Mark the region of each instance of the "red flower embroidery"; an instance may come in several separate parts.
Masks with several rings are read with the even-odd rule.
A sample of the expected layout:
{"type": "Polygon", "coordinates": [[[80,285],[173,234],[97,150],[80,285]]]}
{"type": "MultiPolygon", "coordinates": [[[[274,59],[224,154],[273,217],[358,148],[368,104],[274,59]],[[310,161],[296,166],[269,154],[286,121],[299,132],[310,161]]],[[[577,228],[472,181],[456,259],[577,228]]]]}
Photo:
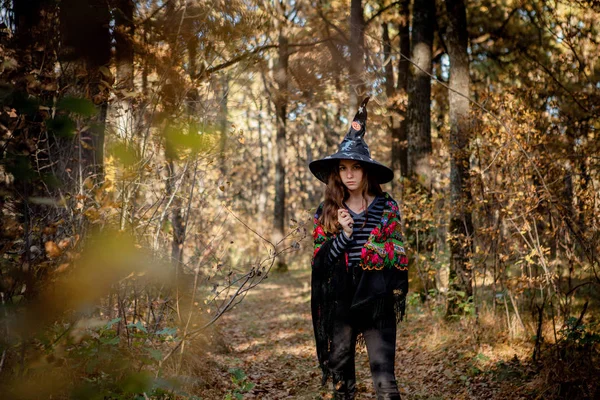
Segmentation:
{"type": "Polygon", "coordinates": [[[325,234],[323,229],[321,226],[317,226],[314,231],[313,234],[313,238],[316,239],[320,236],[324,236],[325,234]]]}
{"type": "Polygon", "coordinates": [[[372,232],[372,233],[375,237],[379,237],[381,233],[380,232],[379,228],[377,226],[372,232]]]}
{"type": "Polygon", "coordinates": [[[393,260],[394,256],[394,245],[390,242],[386,242],[385,245],[385,250],[387,254],[389,260],[393,260]]]}

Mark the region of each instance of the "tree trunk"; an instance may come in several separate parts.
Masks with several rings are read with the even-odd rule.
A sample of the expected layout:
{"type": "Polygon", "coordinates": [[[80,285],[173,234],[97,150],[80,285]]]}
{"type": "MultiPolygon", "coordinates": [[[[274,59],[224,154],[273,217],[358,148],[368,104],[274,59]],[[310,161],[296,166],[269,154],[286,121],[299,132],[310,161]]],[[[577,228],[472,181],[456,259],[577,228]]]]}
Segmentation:
{"type": "Polygon", "coordinates": [[[428,188],[431,176],[429,161],[432,149],[431,138],[431,119],[430,115],[431,103],[430,99],[431,93],[431,83],[429,74],[432,70],[432,57],[433,29],[435,21],[435,0],[415,0],[413,7],[412,30],[411,57],[416,66],[411,64],[408,86],[407,122],[408,142],[408,175],[422,178],[428,188]]]}
{"type": "MultiPolygon", "coordinates": [[[[169,44],[169,52],[172,63],[166,70],[167,82],[162,87],[162,98],[164,106],[166,136],[165,149],[167,175],[166,186],[166,193],[167,199],[174,198],[171,204],[170,219],[172,228],[171,251],[171,260],[178,283],[183,276],[184,242],[185,230],[182,206],[182,198],[178,193],[183,185],[184,177],[177,175],[186,173],[188,167],[178,168],[176,161],[177,157],[176,150],[168,136],[176,129],[181,128],[171,123],[177,113],[182,101],[181,95],[183,90],[183,84],[179,75],[174,70],[175,66],[180,64],[182,60],[182,55],[179,50],[179,37],[176,29],[169,29],[167,35],[167,40],[169,44]],[[177,187],[180,180],[181,186],[177,187]]],[[[167,17],[165,21],[167,30],[172,22],[179,20],[179,15],[176,10],[174,2],[168,2],[166,6],[167,17]]]]}
{"type": "Polygon", "coordinates": [[[393,191],[395,188],[395,181],[400,177],[400,158],[398,153],[400,142],[399,136],[400,126],[400,120],[399,111],[396,106],[396,90],[394,82],[394,77],[393,64],[391,58],[392,49],[389,32],[388,22],[383,22],[382,27],[383,57],[385,76],[385,88],[387,99],[387,108],[390,115],[389,120],[392,143],[392,151],[391,153],[392,167],[395,179],[391,182],[393,191]]]}
{"type": "Polygon", "coordinates": [[[386,95],[389,98],[393,97],[395,93],[393,66],[391,58],[391,43],[389,33],[388,21],[381,24],[382,26],[383,57],[384,66],[385,86],[386,95]]]}
{"type": "MultiPolygon", "coordinates": [[[[57,207],[50,210],[47,206],[39,205],[29,202],[30,197],[45,196],[59,192],[45,185],[40,185],[37,177],[45,173],[50,173],[62,179],[67,175],[64,169],[56,168],[55,160],[60,160],[63,147],[56,146],[49,140],[41,146],[46,135],[46,128],[40,121],[47,116],[40,110],[34,113],[21,113],[18,123],[9,122],[7,117],[2,123],[2,142],[3,150],[0,156],[3,171],[14,168],[15,180],[5,179],[0,185],[3,195],[0,201],[0,209],[3,213],[0,223],[0,232],[9,231],[10,224],[16,223],[23,228],[18,239],[7,236],[0,239],[0,243],[5,249],[9,247],[18,248],[22,255],[14,263],[5,258],[7,269],[3,268],[3,276],[12,276],[13,286],[23,287],[21,294],[28,298],[33,298],[45,282],[42,278],[47,273],[41,273],[42,269],[35,267],[35,254],[31,251],[36,245],[43,249],[44,242],[37,239],[36,228],[53,223],[69,212],[65,209],[57,207]],[[22,151],[30,148],[34,143],[36,151],[22,151]],[[18,178],[20,172],[23,176],[18,178]]],[[[51,88],[39,90],[33,85],[31,91],[29,85],[35,81],[28,79],[37,76],[38,82],[48,80],[56,63],[56,50],[58,46],[56,17],[57,7],[55,2],[48,0],[23,0],[12,2],[15,28],[12,42],[7,36],[2,38],[2,45],[16,50],[17,67],[15,71],[9,69],[3,70],[3,83],[26,99],[31,94],[43,103],[51,104],[56,92],[51,88]]],[[[3,97],[4,109],[18,108],[16,99],[20,96],[3,97]]],[[[4,300],[8,303],[15,292],[5,294],[4,300]]]]}
{"type": "Polygon", "coordinates": [[[220,133],[220,149],[219,153],[221,177],[224,180],[228,170],[226,164],[227,160],[225,155],[227,144],[228,118],[228,107],[229,85],[229,75],[226,71],[221,78],[221,85],[220,83],[221,92],[219,108],[218,122],[220,133]]]}
{"type": "Polygon", "coordinates": [[[449,231],[450,237],[450,276],[451,288],[455,293],[449,297],[447,315],[456,315],[459,311],[459,302],[461,298],[455,294],[461,291],[465,294],[463,301],[467,301],[473,292],[471,267],[469,261],[473,231],[473,227],[471,215],[472,201],[469,174],[469,146],[470,134],[469,101],[465,96],[469,96],[469,81],[468,38],[465,6],[463,0],[446,0],[446,4],[449,21],[446,41],[448,48],[450,60],[449,103],[450,125],[450,156],[451,160],[450,189],[451,211],[449,231]]]}
{"type": "Polygon", "coordinates": [[[263,222],[267,201],[267,190],[269,171],[270,170],[265,152],[265,148],[263,136],[264,137],[262,116],[263,114],[263,98],[258,98],[259,106],[259,110],[257,118],[258,120],[258,125],[257,129],[260,158],[259,165],[260,181],[258,193],[258,198],[257,213],[260,221],[263,222]]]}
{"type": "MultiPolygon", "coordinates": [[[[116,80],[117,95],[111,106],[111,113],[116,135],[124,140],[127,147],[133,146],[135,119],[133,113],[133,105],[130,97],[126,94],[134,91],[134,58],[133,39],[134,29],[133,16],[134,6],[132,0],[118,0],[115,4],[114,16],[115,24],[114,34],[115,42],[116,80]]],[[[121,215],[120,222],[120,229],[124,231],[127,221],[131,201],[135,191],[133,186],[124,182],[123,186],[121,215]]]]}
{"type": "MultiPolygon", "coordinates": [[[[286,196],[285,187],[286,170],[285,166],[286,150],[286,133],[287,111],[288,92],[287,87],[288,81],[287,74],[289,54],[288,45],[288,40],[285,34],[284,27],[280,27],[279,36],[279,57],[278,62],[275,68],[275,79],[277,86],[277,90],[275,98],[276,118],[277,133],[276,138],[275,177],[274,225],[274,234],[275,241],[279,242],[284,236],[286,196]]],[[[282,254],[278,257],[276,270],[283,272],[287,270],[287,265],[284,258],[282,254]]]]}
{"type": "Polygon", "coordinates": [[[365,24],[362,4],[362,0],[351,0],[350,31],[350,54],[349,77],[350,84],[348,117],[351,122],[365,92],[365,85],[363,77],[364,71],[364,36],[365,24]]]}
{"type": "MultiPolygon", "coordinates": [[[[114,11],[115,27],[114,33],[115,37],[115,51],[117,88],[125,92],[130,92],[134,90],[134,70],[133,65],[134,61],[133,36],[135,27],[133,21],[133,15],[134,7],[133,0],[118,0],[114,11]]],[[[117,114],[116,123],[116,131],[118,136],[131,141],[134,130],[134,121],[131,99],[122,93],[118,95],[118,100],[114,102],[114,107],[117,114]]]]}
{"type": "MultiPolygon", "coordinates": [[[[171,258],[172,262],[175,267],[175,271],[178,279],[183,276],[183,250],[185,234],[184,217],[182,211],[182,199],[177,192],[177,176],[176,165],[173,160],[169,160],[168,165],[170,178],[167,187],[167,197],[174,196],[171,212],[171,221],[173,232],[173,236],[171,246],[171,258]]],[[[179,173],[186,173],[183,171],[179,173]]],[[[182,176],[180,179],[184,179],[182,176]]]]}
{"type": "Polygon", "coordinates": [[[403,56],[410,57],[409,14],[410,0],[403,0],[399,5],[399,12],[401,16],[401,21],[398,26],[399,46],[400,52],[398,62],[398,78],[396,84],[394,82],[393,61],[389,58],[392,53],[392,47],[389,35],[389,28],[388,23],[382,23],[383,31],[384,59],[387,63],[385,66],[385,73],[386,81],[385,86],[388,99],[388,112],[390,116],[389,120],[392,144],[391,149],[391,166],[394,172],[395,179],[392,182],[392,190],[394,192],[401,176],[407,176],[407,149],[406,126],[406,92],[408,80],[408,69],[409,63],[403,56]]]}
{"type": "MultiPolygon", "coordinates": [[[[29,62],[36,64],[36,58],[47,56],[49,52],[39,52],[41,46],[46,47],[48,38],[47,36],[52,27],[52,22],[49,16],[53,14],[56,6],[53,1],[47,0],[21,0],[13,2],[13,12],[15,24],[15,40],[19,50],[18,55],[22,55],[26,54],[32,58],[29,62]],[[35,47],[38,51],[32,52],[35,47]]],[[[22,57],[22,63],[26,57],[22,57]]]]}
{"type": "Polygon", "coordinates": [[[400,4],[400,12],[402,16],[402,20],[398,27],[400,51],[401,54],[398,61],[397,95],[400,101],[397,101],[397,105],[402,117],[397,128],[392,131],[393,142],[392,147],[392,167],[395,173],[399,170],[404,177],[408,176],[407,125],[407,111],[406,102],[409,74],[409,62],[404,57],[410,56],[410,27],[409,23],[410,15],[410,0],[403,0],[400,4]]]}
{"type": "Polygon", "coordinates": [[[61,27],[61,39],[63,47],[61,51],[61,60],[65,66],[64,75],[68,84],[78,91],[72,95],[88,98],[93,101],[98,111],[96,116],[90,121],[86,121],[89,128],[82,131],[79,137],[81,182],[91,176],[97,181],[103,181],[104,138],[107,109],[108,91],[104,82],[112,83],[109,70],[105,67],[109,66],[111,56],[110,15],[108,4],[105,0],[91,0],[87,2],[83,2],[76,0],[62,0],[61,5],[60,19],[61,27]]]}

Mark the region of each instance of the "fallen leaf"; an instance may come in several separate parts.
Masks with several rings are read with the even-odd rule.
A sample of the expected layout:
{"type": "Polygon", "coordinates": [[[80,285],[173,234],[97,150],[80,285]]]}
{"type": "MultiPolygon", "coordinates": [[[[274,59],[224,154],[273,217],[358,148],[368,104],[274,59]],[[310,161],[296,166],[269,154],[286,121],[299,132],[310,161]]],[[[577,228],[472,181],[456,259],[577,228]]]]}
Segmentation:
{"type": "Polygon", "coordinates": [[[62,252],[58,245],[53,241],[49,241],[45,243],[45,249],[46,253],[49,258],[56,258],[60,256],[62,252]]]}

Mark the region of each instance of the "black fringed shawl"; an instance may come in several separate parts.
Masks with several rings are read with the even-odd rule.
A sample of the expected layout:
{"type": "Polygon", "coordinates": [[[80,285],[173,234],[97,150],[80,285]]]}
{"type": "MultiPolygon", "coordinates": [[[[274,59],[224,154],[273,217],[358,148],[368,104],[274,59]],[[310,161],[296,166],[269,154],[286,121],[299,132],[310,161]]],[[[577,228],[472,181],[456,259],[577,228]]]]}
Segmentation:
{"type": "Polygon", "coordinates": [[[342,318],[346,315],[362,315],[379,323],[398,323],[404,316],[406,295],[408,288],[408,261],[405,254],[400,229],[399,211],[396,202],[386,193],[386,204],[380,223],[372,232],[363,249],[360,268],[360,280],[357,286],[352,284],[354,271],[349,271],[346,252],[331,263],[327,260],[335,235],[325,232],[318,220],[322,211],[322,203],[318,208],[314,218],[315,227],[313,234],[315,247],[312,263],[311,294],[311,308],[318,360],[323,373],[322,384],[326,383],[330,374],[328,364],[334,317],[342,318]],[[389,311],[392,303],[394,311],[389,311]]]}
{"type": "Polygon", "coordinates": [[[322,247],[313,260],[313,266],[311,280],[311,306],[313,325],[316,343],[316,347],[319,364],[323,372],[322,381],[322,386],[326,383],[329,376],[328,362],[333,319],[336,305],[334,285],[337,286],[341,284],[334,281],[335,276],[333,271],[337,268],[342,269],[346,268],[345,258],[339,257],[336,266],[326,266],[327,254],[333,241],[329,241],[321,246],[322,247]]]}

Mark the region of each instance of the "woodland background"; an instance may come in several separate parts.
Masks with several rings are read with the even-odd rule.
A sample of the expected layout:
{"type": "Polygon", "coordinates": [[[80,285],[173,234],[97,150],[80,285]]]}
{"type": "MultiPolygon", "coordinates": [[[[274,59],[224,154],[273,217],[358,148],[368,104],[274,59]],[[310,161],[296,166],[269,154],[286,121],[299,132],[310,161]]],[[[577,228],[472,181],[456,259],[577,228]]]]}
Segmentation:
{"type": "MultiPolygon", "coordinates": [[[[374,157],[395,169],[397,178],[384,188],[401,203],[411,270],[408,320],[400,326],[398,373],[404,398],[599,398],[600,180],[600,3],[590,0],[351,0],[345,1],[163,0],[3,0],[0,4],[0,225],[0,390],[11,398],[205,398],[322,398],[328,390],[320,388],[308,317],[312,215],[323,194],[323,185],[310,174],[306,164],[335,151],[362,96],[371,95],[366,138],[374,157]],[[242,361],[241,342],[284,332],[291,320],[305,342],[283,341],[285,354],[304,354],[264,369],[259,359],[280,339],[266,340],[242,361]],[[293,311],[285,294],[297,293],[293,311]]],[[[362,397],[373,396],[368,386],[361,387],[362,397]]]]}

